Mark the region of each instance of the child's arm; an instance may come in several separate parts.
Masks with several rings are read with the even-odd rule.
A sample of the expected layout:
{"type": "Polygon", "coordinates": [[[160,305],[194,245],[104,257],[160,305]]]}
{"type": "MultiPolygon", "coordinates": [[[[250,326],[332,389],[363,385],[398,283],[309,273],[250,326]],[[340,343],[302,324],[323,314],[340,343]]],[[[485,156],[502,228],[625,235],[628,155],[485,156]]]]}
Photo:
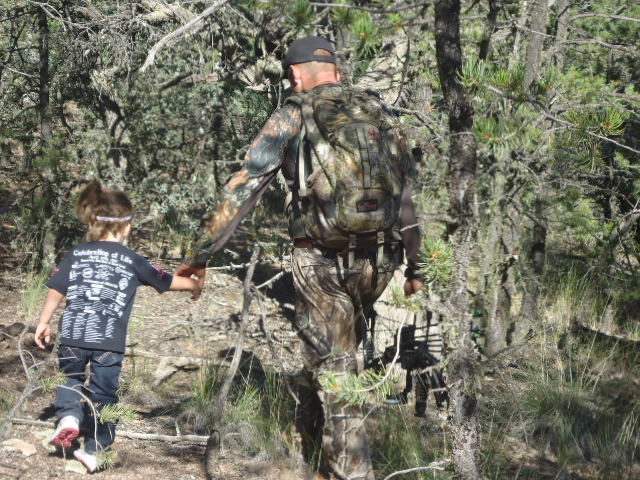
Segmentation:
{"type": "Polygon", "coordinates": [[[178,276],[173,276],[171,284],[169,289],[174,291],[177,290],[187,290],[193,292],[192,299],[194,300],[198,299],[201,293],[201,289],[197,280],[196,279],[178,276]]]}
{"type": "Polygon", "coordinates": [[[39,322],[36,329],[35,336],[35,342],[41,349],[45,349],[45,345],[50,342],[51,329],[50,328],[50,321],[55,311],[64,297],[63,294],[54,289],[49,289],[48,293],[41,312],[39,322]]]}

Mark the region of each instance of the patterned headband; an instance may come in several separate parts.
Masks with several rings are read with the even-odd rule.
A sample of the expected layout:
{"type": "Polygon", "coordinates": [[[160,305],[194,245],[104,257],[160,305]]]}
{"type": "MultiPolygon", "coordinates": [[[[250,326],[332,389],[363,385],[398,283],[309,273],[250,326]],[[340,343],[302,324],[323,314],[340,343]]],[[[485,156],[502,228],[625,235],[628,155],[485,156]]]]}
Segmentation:
{"type": "Polygon", "coordinates": [[[129,216],[123,217],[112,217],[100,216],[96,216],[96,220],[100,221],[109,222],[127,222],[131,220],[133,218],[130,214],[129,216]]]}

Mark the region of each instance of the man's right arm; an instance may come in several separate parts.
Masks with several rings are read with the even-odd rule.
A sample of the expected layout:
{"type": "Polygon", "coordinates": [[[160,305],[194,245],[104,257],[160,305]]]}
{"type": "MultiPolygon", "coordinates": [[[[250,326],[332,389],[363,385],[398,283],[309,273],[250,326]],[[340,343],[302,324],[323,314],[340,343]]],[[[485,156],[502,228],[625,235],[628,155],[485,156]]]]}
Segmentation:
{"type": "Polygon", "coordinates": [[[274,112],[253,142],[246,155],[244,167],[233,176],[225,187],[222,195],[203,230],[192,253],[176,271],[175,275],[186,276],[195,275],[202,278],[207,260],[226,243],[242,219],[257,203],[275,177],[282,162],[285,150],[291,141],[299,135],[302,121],[299,109],[291,104],[274,112]]]}

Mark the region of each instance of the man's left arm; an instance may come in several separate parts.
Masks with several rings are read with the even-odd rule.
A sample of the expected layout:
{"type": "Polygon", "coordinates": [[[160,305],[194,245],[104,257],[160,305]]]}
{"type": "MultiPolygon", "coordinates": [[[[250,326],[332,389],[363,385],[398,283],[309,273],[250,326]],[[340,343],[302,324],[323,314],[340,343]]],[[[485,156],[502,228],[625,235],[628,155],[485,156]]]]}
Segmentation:
{"type": "Polygon", "coordinates": [[[404,291],[406,296],[410,296],[422,289],[424,284],[423,273],[421,272],[418,264],[420,259],[421,235],[415,210],[415,206],[412,197],[412,186],[411,177],[408,173],[412,159],[408,151],[408,144],[405,138],[401,137],[399,142],[402,168],[402,173],[401,218],[401,230],[403,249],[404,247],[407,266],[405,272],[406,280],[404,286],[404,291]]]}

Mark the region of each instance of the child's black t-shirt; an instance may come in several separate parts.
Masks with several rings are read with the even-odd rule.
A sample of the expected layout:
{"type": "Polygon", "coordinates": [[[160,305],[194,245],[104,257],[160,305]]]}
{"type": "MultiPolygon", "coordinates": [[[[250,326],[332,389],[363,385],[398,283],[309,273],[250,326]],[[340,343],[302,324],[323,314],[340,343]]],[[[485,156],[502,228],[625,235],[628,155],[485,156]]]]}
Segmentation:
{"type": "Polygon", "coordinates": [[[60,321],[60,339],[62,345],[121,352],[125,352],[126,333],[137,287],[141,285],[148,285],[153,287],[160,293],[167,291],[172,283],[172,276],[148,262],[145,258],[117,242],[99,241],[80,244],[72,249],[53,272],[46,285],[65,295],[67,300],[66,308],[60,321]]]}

